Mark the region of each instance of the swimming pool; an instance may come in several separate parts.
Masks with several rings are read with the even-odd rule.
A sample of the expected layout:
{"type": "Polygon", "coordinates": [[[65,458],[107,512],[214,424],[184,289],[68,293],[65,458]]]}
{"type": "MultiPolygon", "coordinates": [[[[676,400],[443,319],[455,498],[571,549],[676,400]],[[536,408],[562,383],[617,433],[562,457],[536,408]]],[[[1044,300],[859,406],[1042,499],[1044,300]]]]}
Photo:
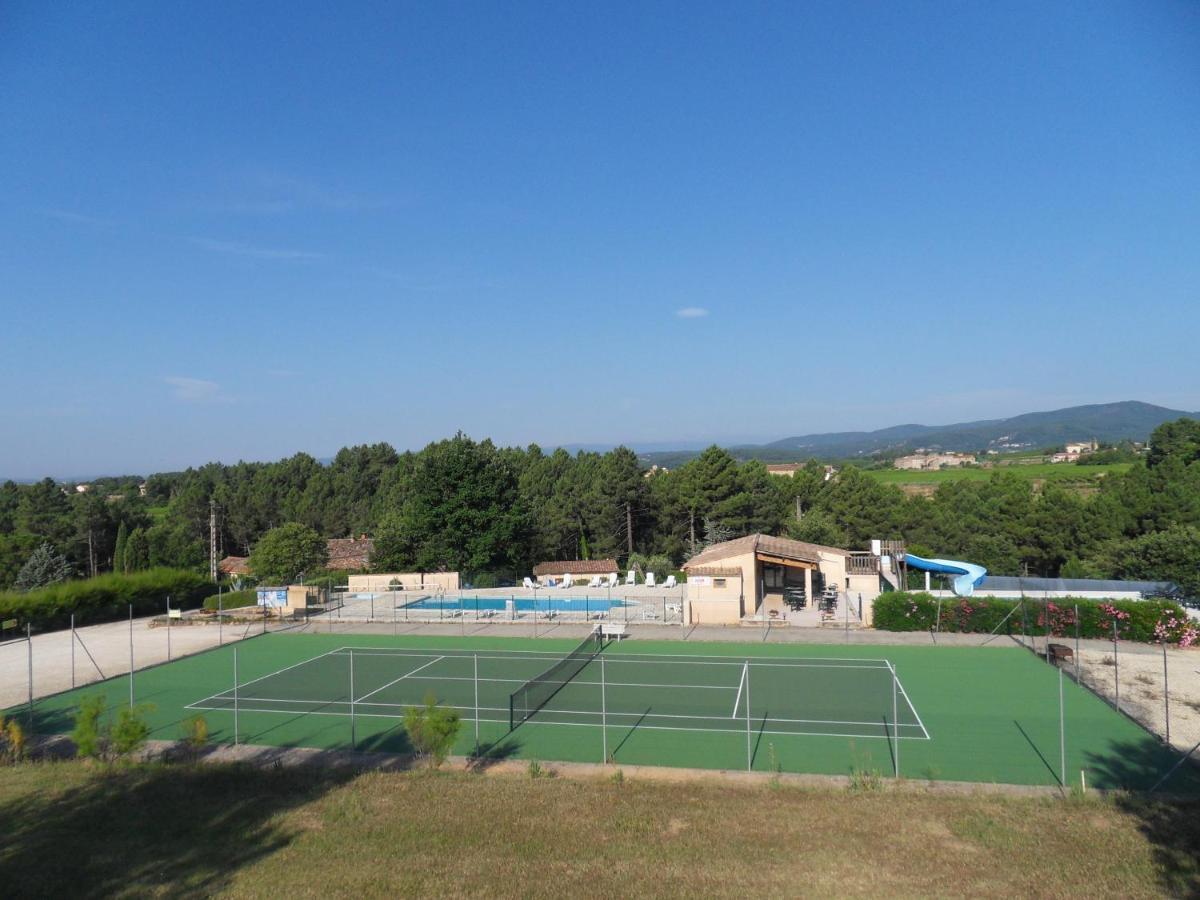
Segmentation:
{"type": "Polygon", "coordinates": [[[485,610],[508,611],[514,608],[518,612],[573,612],[586,613],[607,612],[615,608],[635,605],[617,599],[578,597],[515,598],[511,597],[450,597],[440,598],[425,597],[399,607],[414,610],[462,610],[466,611],[485,610]]]}

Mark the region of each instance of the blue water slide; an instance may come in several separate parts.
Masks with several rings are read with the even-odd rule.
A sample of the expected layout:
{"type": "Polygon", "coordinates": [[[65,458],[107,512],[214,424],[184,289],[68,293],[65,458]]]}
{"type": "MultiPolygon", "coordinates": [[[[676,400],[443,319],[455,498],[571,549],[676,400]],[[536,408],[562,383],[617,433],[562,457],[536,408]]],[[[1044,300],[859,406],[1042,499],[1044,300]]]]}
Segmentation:
{"type": "Polygon", "coordinates": [[[940,559],[928,559],[906,554],[905,561],[909,567],[923,571],[955,576],[952,582],[952,590],[956,596],[967,597],[972,595],[976,587],[980,586],[987,574],[986,568],[978,565],[965,562],[940,559]]]}

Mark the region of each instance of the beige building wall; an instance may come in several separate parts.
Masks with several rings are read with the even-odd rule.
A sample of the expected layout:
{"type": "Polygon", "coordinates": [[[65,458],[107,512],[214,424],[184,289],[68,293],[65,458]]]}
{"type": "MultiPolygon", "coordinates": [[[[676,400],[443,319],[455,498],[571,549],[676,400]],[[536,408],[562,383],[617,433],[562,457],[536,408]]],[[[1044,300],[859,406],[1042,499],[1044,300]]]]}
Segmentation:
{"type": "Polygon", "coordinates": [[[354,575],[348,576],[348,590],[352,592],[377,593],[392,590],[391,583],[396,580],[401,586],[397,590],[417,590],[423,588],[439,587],[448,592],[460,590],[461,584],[459,572],[408,572],[406,573],[389,573],[354,575]]]}

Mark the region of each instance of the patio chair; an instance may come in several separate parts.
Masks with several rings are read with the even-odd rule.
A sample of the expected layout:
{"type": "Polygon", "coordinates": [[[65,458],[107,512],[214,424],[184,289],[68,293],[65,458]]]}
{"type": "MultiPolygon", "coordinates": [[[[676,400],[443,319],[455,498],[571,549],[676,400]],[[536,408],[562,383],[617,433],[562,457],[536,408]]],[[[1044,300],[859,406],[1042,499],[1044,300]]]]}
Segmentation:
{"type": "Polygon", "coordinates": [[[572,575],[568,573],[564,577],[559,585],[559,587],[566,589],[572,587],[574,583],[574,580],[572,575]]]}
{"type": "Polygon", "coordinates": [[[611,589],[617,587],[619,584],[619,574],[614,572],[609,574],[607,577],[607,587],[611,589]]]}
{"type": "Polygon", "coordinates": [[[678,586],[676,577],[673,573],[667,577],[662,586],[662,587],[667,588],[674,588],[678,586]]]}
{"type": "Polygon", "coordinates": [[[625,586],[634,585],[636,582],[636,575],[635,571],[631,569],[632,570],[628,570],[625,581],[625,586]]]}
{"type": "Polygon", "coordinates": [[[597,574],[598,575],[593,575],[588,584],[588,588],[598,588],[602,587],[601,576],[597,574]]]}
{"type": "Polygon", "coordinates": [[[650,587],[656,587],[655,573],[651,572],[647,572],[645,578],[645,586],[650,587]]]}
{"type": "Polygon", "coordinates": [[[523,578],[523,587],[527,589],[536,589],[537,586],[530,577],[527,576],[523,578]]]}

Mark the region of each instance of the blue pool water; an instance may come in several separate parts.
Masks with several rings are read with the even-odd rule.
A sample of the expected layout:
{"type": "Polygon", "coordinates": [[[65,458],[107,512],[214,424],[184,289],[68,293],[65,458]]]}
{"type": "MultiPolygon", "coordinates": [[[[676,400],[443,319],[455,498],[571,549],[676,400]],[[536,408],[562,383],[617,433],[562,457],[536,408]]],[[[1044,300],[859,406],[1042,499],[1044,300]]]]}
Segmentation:
{"type": "Polygon", "coordinates": [[[534,611],[535,607],[540,612],[550,611],[561,612],[603,612],[628,605],[620,600],[611,600],[603,598],[554,597],[544,598],[514,598],[504,597],[492,598],[482,597],[460,598],[448,597],[443,599],[423,598],[406,605],[408,609],[433,610],[487,610],[506,611],[510,602],[514,604],[518,612],[534,611]]]}

